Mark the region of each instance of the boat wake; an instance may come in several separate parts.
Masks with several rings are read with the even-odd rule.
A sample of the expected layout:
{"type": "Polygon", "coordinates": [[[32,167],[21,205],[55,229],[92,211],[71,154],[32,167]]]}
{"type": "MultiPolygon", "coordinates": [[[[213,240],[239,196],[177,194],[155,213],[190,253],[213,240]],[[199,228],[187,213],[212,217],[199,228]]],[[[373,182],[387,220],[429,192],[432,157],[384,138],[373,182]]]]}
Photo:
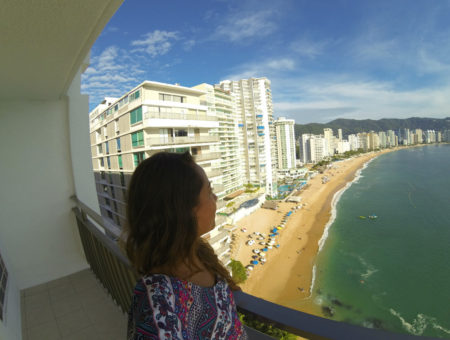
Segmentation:
{"type": "Polygon", "coordinates": [[[406,321],[401,315],[400,313],[391,308],[390,310],[391,314],[397,317],[401,322],[404,329],[411,334],[418,335],[422,335],[426,329],[430,326],[435,329],[443,332],[450,335],[450,330],[445,328],[438,324],[436,318],[425,315],[420,313],[410,322],[406,321]]]}

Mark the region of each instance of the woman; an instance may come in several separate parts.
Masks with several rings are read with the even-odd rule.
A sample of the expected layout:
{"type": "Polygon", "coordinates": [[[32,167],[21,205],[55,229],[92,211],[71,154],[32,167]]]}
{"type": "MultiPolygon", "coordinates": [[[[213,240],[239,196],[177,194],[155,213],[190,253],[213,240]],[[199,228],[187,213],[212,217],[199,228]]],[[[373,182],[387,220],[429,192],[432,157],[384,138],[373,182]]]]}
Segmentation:
{"type": "Polygon", "coordinates": [[[127,219],[128,224],[124,231],[125,246],[126,252],[133,266],[142,277],[136,284],[129,315],[128,330],[128,339],[236,339],[247,338],[237,314],[231,290],[239,289],[218,259],[210,245],[200,237],[214,228],[216,205],[217,198],[212,191],[211,185],[203,169],[194,162],[191,155],[187,152],[183,154],[159,153],[142,162],[134,172],[128,191],[127,219]]]}

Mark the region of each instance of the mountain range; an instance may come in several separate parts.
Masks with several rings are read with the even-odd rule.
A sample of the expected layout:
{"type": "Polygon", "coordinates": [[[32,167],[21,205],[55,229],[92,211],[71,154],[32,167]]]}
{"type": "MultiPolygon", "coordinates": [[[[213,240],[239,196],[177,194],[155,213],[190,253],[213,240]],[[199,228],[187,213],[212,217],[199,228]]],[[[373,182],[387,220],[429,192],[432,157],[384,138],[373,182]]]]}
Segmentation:
{"type": "Polygon", "coordinates": [[[309,133],[318,135],[319,134],[323,134],[323,128],[329,128],[333,129],[333,134],[337,136],[337,130],[341,128],[344,136],[348,136],[350,134],[373,131],[377,132],[391,130],[397,131],[403,128],[441,131],[446,130],[450,130],[450,116],[442,119],[434,118],[427,118],[411,117],[413,118],[401,119],[383,119],[377,120],[367,119],[363,120],[349,119],[337,119],[325,124],[316,123],[302,124],[295,124],[295,134],[296,138],[300,137],[302,134],[309,133]]]}

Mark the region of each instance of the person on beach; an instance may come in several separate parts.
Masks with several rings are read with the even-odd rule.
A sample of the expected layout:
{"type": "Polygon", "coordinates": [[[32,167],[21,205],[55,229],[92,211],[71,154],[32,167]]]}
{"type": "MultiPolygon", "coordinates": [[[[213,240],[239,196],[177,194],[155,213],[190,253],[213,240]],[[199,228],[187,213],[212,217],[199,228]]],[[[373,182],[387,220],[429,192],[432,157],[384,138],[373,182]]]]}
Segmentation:
{"type": "Polygon", "coordinates": [[[227,270],[219,261],[212,248],[201,236],[214,228],[217,198],[203,169],[195,163],[192,157],[188,152],[181,154],[163,152],[156,154],[145,160],[136,168],[129,185],[127,202],[127,222],[122,237],[122,244],[131,263],[141,277],[134,288],[128,321],[128,339],[246,339],[247,335],[238,317],[232,291],[240,289],[233,280],[227,270]]]}

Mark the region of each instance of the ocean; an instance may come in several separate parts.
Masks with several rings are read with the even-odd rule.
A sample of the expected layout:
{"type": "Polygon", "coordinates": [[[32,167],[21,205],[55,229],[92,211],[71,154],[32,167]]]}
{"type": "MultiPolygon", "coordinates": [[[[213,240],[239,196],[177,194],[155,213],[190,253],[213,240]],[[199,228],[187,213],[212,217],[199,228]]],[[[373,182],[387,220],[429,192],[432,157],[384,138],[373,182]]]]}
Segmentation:
{"type": "Polygon", "coordinates": [[[424,336],[450,338],[450,145],[431,145],[422,147],[405,149],[381,155],[370,162],[348,188],[336,197],[333,216],[321,241],[321,248],[316,261],[312,295],[314,302],[333,315],[332,319],[369,327],[424,336]],[[368,215],[377,215],[376,219],[369,219],[368,215]]]}

